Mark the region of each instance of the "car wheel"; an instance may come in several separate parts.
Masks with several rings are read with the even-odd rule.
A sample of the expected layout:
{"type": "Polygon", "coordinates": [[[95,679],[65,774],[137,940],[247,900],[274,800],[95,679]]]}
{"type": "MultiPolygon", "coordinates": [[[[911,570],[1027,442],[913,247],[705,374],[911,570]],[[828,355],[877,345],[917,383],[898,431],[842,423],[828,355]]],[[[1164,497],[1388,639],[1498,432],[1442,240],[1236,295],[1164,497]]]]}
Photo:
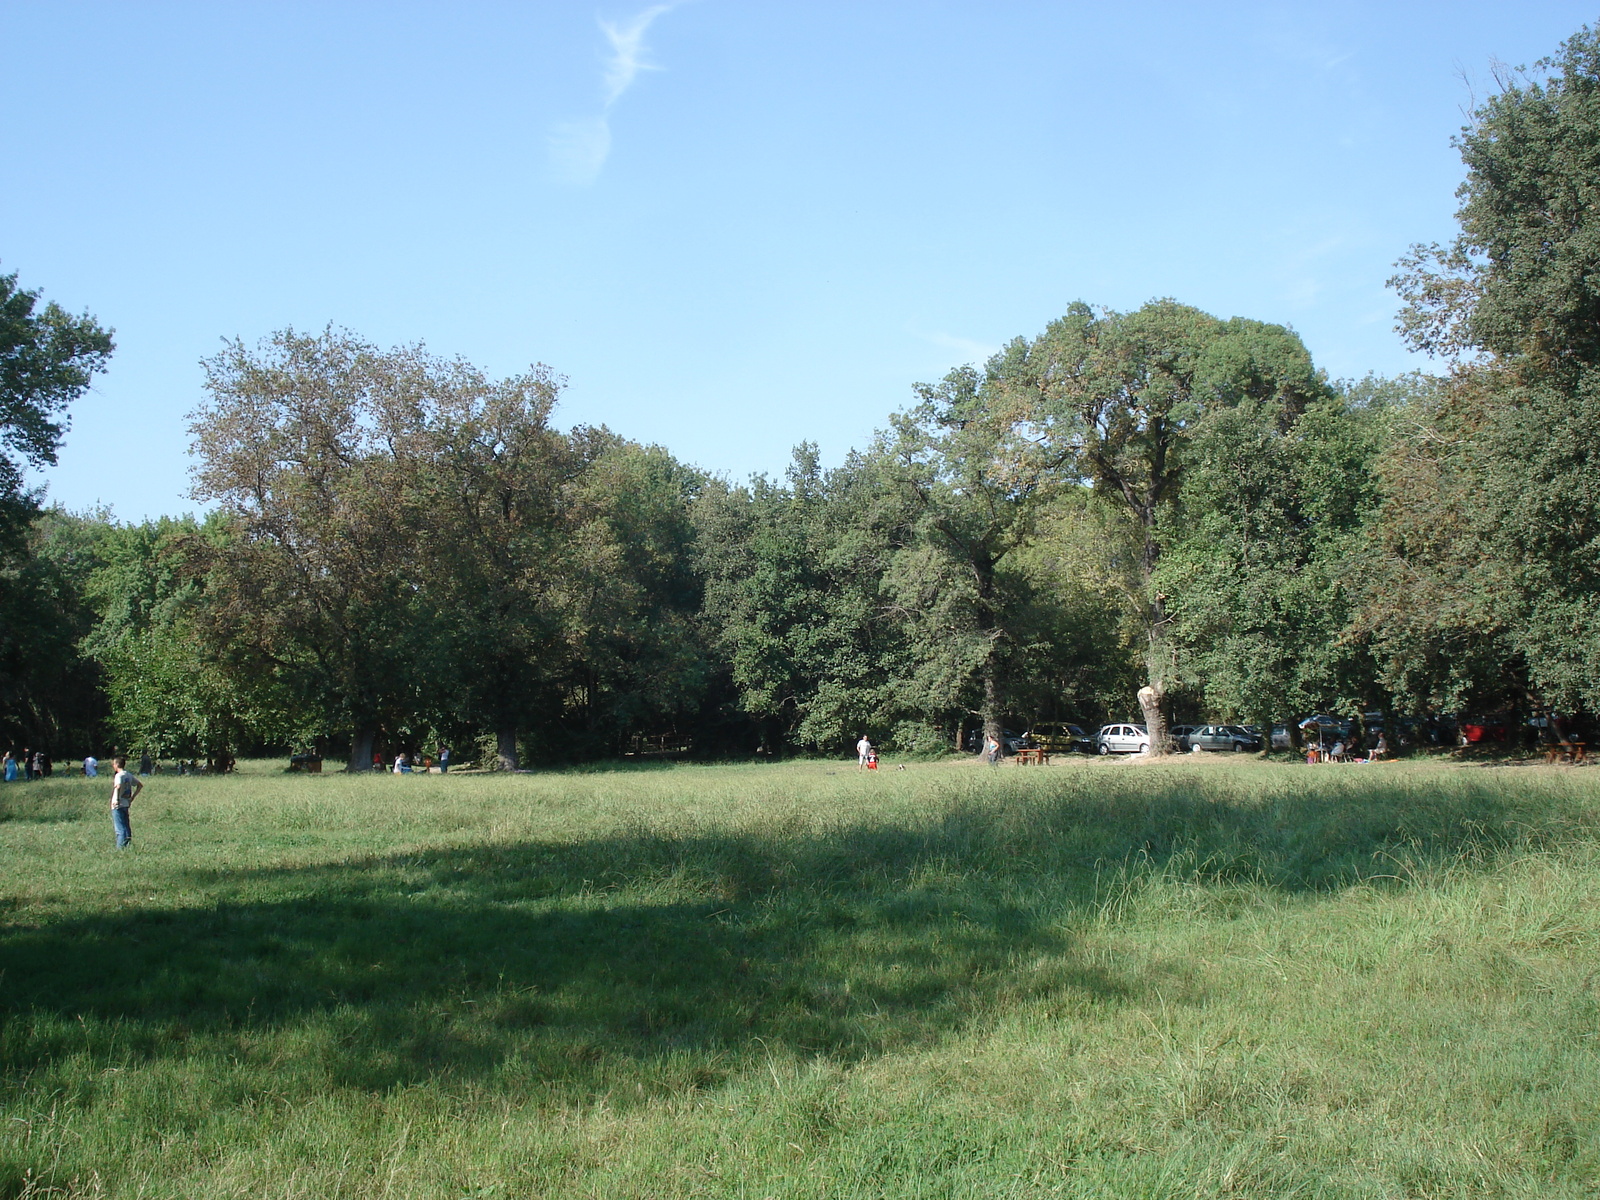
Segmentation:
{"type": "Polygon", "coordinates": [[[1195,743],[1190,746],[1190,752],[1193,754],[1198,754],[1202,753],[1202,745],[1195,743]]]}
{"type": "Polygon", "coordinates": [[[1109,755],[1109,747],[1104,743],[1098,744],[1097,751],[1099,755],[1104,756],[1109,755]]]}
{"type": "Polygon", "coordinates": [[[1138,747],[1136,753],[1143,755],[1149,752],[1149,743],[1141,743],[1138,747]]]}

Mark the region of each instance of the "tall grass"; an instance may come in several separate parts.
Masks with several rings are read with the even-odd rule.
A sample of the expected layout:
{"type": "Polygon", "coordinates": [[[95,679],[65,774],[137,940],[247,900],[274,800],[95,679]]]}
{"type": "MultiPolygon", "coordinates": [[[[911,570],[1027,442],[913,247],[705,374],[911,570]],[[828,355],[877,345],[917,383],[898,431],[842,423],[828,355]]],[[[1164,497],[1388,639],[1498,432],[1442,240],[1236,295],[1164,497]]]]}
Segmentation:
{"type": "Polygon", "coordinates": [[[926,765],[868,775],[826,764],[604,771],[518,777],[284,777],[257,763],[235,778],[154,778],[135,809],[135,849],[114,853],[99,780],[0,787],[0,1196],[1589,1196],[1600,1171],[1595,992],[1600,914],[1600,777],[1580,769],[1315,768],[1212,762],[1156,768],[1085,761],[1043,771],[926,765]]]}

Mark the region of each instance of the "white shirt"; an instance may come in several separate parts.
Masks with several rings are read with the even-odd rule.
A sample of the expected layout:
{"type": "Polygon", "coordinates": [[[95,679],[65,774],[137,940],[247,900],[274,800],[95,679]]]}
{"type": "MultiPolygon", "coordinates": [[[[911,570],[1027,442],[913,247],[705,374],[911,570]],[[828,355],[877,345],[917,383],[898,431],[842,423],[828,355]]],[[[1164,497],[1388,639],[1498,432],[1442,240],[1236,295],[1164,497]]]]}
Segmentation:
{"type": "Polygon", "coordinates": [[[126,809],[130,807],[138,780],[137,776],[125,768],[116,772],[113,778],[113,802],[116,807],[126,809]]]}
{"type": "Polygon", "coordinates": [[[84,772],[87,777],[97,777],[98,760],[91,755],[84,758],[83,762],[84,772]]]}

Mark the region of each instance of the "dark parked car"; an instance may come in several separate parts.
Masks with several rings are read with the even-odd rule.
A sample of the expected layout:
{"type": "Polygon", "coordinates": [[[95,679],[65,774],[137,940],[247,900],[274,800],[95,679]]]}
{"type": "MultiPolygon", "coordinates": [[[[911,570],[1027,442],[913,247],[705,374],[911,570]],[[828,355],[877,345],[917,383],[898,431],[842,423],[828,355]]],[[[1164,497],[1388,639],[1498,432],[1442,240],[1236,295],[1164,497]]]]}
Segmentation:
{"type": "MultiPolygon", "coordinates": [[[[1013,753],[1018,749],[1027,746],[1026,734],[1019,734],[1009,729],[1002,729],[1002,744],[1004,753],[1013,753]]],[[[984,747],[984,730],[980,727],[964,733],[962,745],[967,752],[977,753],[984,747]]]]}
{"type": "Polygon", "coordinates": [[[1189,739],[1190,750],[1195,753],[1205,750],[1259,751],[1262,746],[1261,739],[1240,726],[1228,725],[1207,725],[1194,732],[1189,739]]]}
{"type": "Polygon", "coordinates": [[[1096,745],[1095,738],[1081,727],[1070,723],[1040,723],[1032,726],[1024,737],[1028,744],[1052,754],[1076,752],[1089,754],[1095,752],[1096,745]]]}
{"type": "Polygon", "coordinates": [[[1298,722],[1302,731],[1302,739],[1315,746],[1319,741],[1330,744],[1337,741],[1348,741],[1351,731],[1351,723],[1338,717],[1322,714],[1314,714],[1298,722]]]}
{"type": "Polygon", "coordinates": [[[1178,725],[1170,728],[1169,737],[1174,748],[1180,751],[1188,751],[1190,747],[1190,738],[1200,727],[1189,725],[1178,725]]]}

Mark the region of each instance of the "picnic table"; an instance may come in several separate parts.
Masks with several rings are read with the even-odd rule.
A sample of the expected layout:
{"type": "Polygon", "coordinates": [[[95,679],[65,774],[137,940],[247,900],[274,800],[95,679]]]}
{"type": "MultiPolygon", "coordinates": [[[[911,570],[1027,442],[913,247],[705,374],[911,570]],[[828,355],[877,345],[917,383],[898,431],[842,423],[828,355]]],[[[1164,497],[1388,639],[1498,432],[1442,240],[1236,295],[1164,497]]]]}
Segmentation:
{"type": "Polygon", "coordinates": [[[1546,746],[1545,759],[1547,764],[1562,762],[1576,764],[1586,762],[1586,743],[1579,741],[1564,741],[1546,746]]]}
{"type": "Polygon", "coordinates": [[[1050,759],[1048,751],[1041,747],[1031,747],[1015,750],[1014,762],[1018,765],[1047,765],[1050,759]]]}

